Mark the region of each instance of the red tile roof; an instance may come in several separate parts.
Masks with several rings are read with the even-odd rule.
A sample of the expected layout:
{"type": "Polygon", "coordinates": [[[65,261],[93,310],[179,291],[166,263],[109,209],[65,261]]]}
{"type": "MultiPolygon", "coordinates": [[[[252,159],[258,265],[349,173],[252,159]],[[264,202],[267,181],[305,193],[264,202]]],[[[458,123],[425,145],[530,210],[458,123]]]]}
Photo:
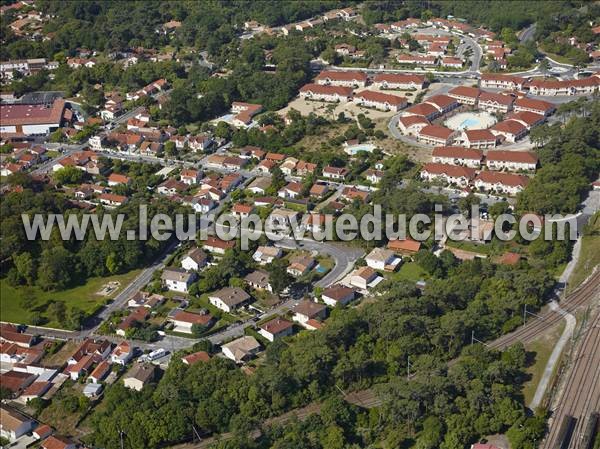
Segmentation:
{"type": "Polygon", "coordinates": [[[489,92],[482,91],[479,98],[479,102],[488,102],[497,103],[501,105],[508,106],[512,104],[514,100],[513,96],[489,92]]]}
{"type": "Polygon", "coordinates": [[[411,125],[422,123],[426,124],[430,124],[429,120],[427,120],[424,116],[418,115],[412,115],[408,116],[400,117],[399,122],[400,122],[406,127],[413,126],[411,125]]]}
{"type": "Polygon", "coordinates": [[[479,142],[483,141],[487,142],[492,141],[496,141],[496,136],[490,131],[486,129],[476,129],[474,130],[465,130],[464,132],[467,138],[471,142],[479,142]]]}
{"type": "Polygon", "coordinates": [[[449,91],[447,95],[454,95],[464,97],[473,98],[477,98],[481,92],[478,88],[466,86],[457,86],[449,91]]]}
{"type": "Polygon", "coordinates": [[[31,125],[38,124],[55,124],[60,123],[65,105],[65,101],[61,99],[56,99],[51,108],[45,105],[23,104],[4,104],[0,105],[0,115],[3,126],[13,126],[29,124],[31,125]]]}
{"type": "Polygon", "coordinates": [[[208,314],[202,315],[189,312],[185,311],[180,311],[171,318],[174,320],[194,324],[205,325],[209,323],[212,319],[212,315],[208,314]]]}
{"type": "Polygon", "coordinates": [[[393,251],[408,252],[417,252],[420,250],[421,244],[420,242],[409,239],[403,240],[390,240],[387,246],[387,248],[393,251]]]}
{"type": "Polygon", "coordinates": [[[510,173],[506,173],[494,171],[481,171],[476,177],[475,181],[479,180],[488,183],[494,184],[498,183],[509,186],[525,186],[529,183],[529,178],[525,176],[510,173]]]}
{"type": "Polygon", "coordinates": [[[265,323],[260,326],[261,329],[271,334],[277,334],[286,330],[293,327],[293,323],[280,317],[278,317],[265,323]]]}
{"type": "Polygon", "coordinates": [[[542,115],[529,111],[520,111],[518,112],[513,112],[505,117],[506,120],[516,120],[520,121],[525,122],[527,126],[531,127],[544,120],[546,118],[542,115]]]}
{"type": "Polygon", "coordinates": [[[420,85],[424,84],[425,80],[424,76],[408,74],[396,74],[382,73],[374,76],[373,80],[375,83],[379,82],[383,82],[399,84],[408,84],[412,83],[420,85]]]}
{"type": "Polygon", "coordinates": [[[554,104],[546,101],[533,99],[529,98],[520,98],[515,101],[514,106],[517,107],[529,109],[533,109],[543,111],[547,113],[555,108],[554,104]]]}
{"type": "Polygon", "coordinates": [[[109,175],[108,180],[109,182],[122,183],[126,184],[130,181],[129,177],[125,175],[114,173],[113,173],[109,175]]]}
{"type": "Polygon", "coordinates": [[[339,81],[355,81],[365,82],[367,81],[367,77],[366,73],[358,71],[330,71],[326,70],[319,73],[315,79],[318,80],[322,80],[329,79],[339,81]]]}
{"type": "Polygon", "coordinates": [[[445,108],[450,106],[456,103],[456,99],[446,95],[436,95],[424,100],[424,103],[427,103],[434,104],[442,108],[445,108]]]}
{"type": "Polygon", "coordinates": [[[362,98],[367,101],[382,103],[389,103],[387,104],[398,106],[407,104],[407,101],[405,97],[394,95],[368,90],[365,90],[355,94],[355,98],[362,98]]]}
{"type": "Polygon", "coordinates": [[[519,122],[515,120],[505,120],[494,125],[491,129],[497,131],[509,133],[514,135],[518,135],[526,130],[526,126],[519,122]]]}
{"type": "Polygon", "coordinates": [[[422,136],[434,137],[448,140],[453,133],[450,129],[440,125],[427,125],[418,133],[422,136]]]}
{"type": "Polygon", "coordinates": [[[310,84],[306,84],[300,88],[300,92],[310,92],[314,94],[327,95],[336,95],[344,97],[348,97],[352,95],[353,90],[351,87],[339,86],[328,85],[310,84]]]}
{"type": "Polygon", "coordinates": [[[427,117],[429,115],[434,114],[438,114],[439,110],[432,105],[427,103],[420,103],[409,107],[404,111],[415,115],[419,115],[427,117]]]}
{"type": "Polygon", "coordinates": [[[537,154],[531,152],[523,151],[492,150],[489,150],[486,155],[486,161],[499,161],[516,162],[529,163],[536,164],[538,160],[537,154]]]}
{"type": "Polygon", "coordinates": [[[425,171],[431,174],[445,174],[452,177],[464,177],[468,179],[472,179],[475,175],[476,171],[473,169],[468,167],[445,164],[431,162],[424,165],[422,171],[425,171]]]}
{"type": "Polygon", "coordinates": [[[207,362],[210,360],[210,356],[207,352],[203,351],[199,351],[182,357],[182,361],[187,364],[190,365],[194,365],[195,363],[202,362],[207,362]]]}

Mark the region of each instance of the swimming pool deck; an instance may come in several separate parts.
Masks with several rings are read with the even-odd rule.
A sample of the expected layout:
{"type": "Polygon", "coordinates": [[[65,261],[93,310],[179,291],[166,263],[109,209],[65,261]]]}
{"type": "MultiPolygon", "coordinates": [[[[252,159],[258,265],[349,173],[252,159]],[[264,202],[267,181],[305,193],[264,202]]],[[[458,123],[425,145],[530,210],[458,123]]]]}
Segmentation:
{"type": "Polygon", "coordinates": [[[476,129],[486,129],[494,125],[497,120],[490,114],[486,112],[461,112],[447,119],[444,124],[449,128],[453,130],[476,129]]]}

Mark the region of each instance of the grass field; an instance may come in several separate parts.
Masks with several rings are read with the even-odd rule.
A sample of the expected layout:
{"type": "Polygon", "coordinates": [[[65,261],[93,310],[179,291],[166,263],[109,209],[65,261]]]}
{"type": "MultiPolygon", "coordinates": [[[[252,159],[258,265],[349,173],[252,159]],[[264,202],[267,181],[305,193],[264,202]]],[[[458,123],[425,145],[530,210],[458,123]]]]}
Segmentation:
{"type": "Polygon", "coordinates": [[[569,289],[573,289],[580,285],[591,273],[596,266],[600,265],[600,213],[596,213],[590,220],[589,224],[585,231],[582,241],[582,246],[579,261],[570,278],[569,289]]]}
{"type": "Polygon", "coordinates": [[[86,284],[65,290],[54,292],[45,292],[36,286],[32,287],[27,286],[11,287],[4,278],[0,280],[0,312],[1,320],[11,322],[26,324],[33,324],[32,318],[38,315],[41,319],[40,325],[49,327],[66,328],[66,324],[56,322],[53,317],[47,316],[47,307],[52,302],[64,302],[68,311],[73,308],[81,309],[86,315],[92,315],[104,304],[116,295],[139,274],[142,270],[134,270],[125,274],[107,277],[90,278],[86,284]],[[104,285],[112,281],[118,281],[122,285],[108,297],[102,296],[96,294],[104,285]]]}
{"type": "Polygon", "coordinates": [[[416,282],[423,279],[427,279],[428,275],[417,263],[413,262],[410,262],[402,264],[399,270],[391,275],[391,279],[398,281],[407,281],[416,282]]]}
{"type": "Polygon", "coordinates": [[[549,358],[557,342],[565,327],[564,321],[561,321],[561,324],[550,329],[545,334],[526,346],[526,351],[535,353],[534,362],[525,371],[531,375],[531,379],[524,384],[523,389],[523,393],[526,405],[530,404],[533,398],[539,382],[542,376],[549,358]]]}

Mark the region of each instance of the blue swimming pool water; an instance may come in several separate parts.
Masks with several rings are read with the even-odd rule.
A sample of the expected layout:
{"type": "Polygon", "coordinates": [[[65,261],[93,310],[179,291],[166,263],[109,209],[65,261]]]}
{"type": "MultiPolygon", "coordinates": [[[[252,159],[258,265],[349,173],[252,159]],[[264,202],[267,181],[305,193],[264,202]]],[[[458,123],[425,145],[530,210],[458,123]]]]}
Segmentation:
{"type": "Polygon", "coordinates": [[[479,125],[480,121],[476,118],[468,118],[464,120],[463,121],[459,126],[459,129],[463,129],[479,125]]]}
{"type": "Polygon", "coordinates": [[[326,272],[327,270],[326,268],[321,266],[322,265],[318,265],[315,269],[317,272],[317,273],[321,274],[326,272]]]}
{"type": "Polygon", "coordinates": [[[371,152],[375,149],[375,145],[371,144],[358,144],[360,145],[355,145],[347,148],[347,151],[352,155],[356,155],[359,151],[371,152]]]}

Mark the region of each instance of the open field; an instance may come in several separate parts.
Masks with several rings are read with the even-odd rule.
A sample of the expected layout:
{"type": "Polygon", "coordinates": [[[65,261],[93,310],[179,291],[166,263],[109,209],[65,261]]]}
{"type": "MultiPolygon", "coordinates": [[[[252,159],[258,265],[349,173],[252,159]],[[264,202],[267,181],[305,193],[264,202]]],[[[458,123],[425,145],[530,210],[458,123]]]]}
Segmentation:
{"type": "Polygon", "coordinates": [[[53,302],[64,302],[68,313],[72,309],[79,309],[87,315],[93,314],[110,299],[114,297],[142,271],[134,270],[125,274],[106,277],[90,278],[86,284],[61,291],[53,292],[46,292],[36,286],[24,286],[14,287],[9,285],[5,279],[0,280],[0,309],[2,321],[26,324],[38,324],[42,326],[61,328],[67,328],[66,323],[56,321],[55,317],[48,316],[48,305],[53,302]],[[96,294],[106,283],[115,282],[120,282],[120,287],[107,296],[101,296],[96,294]],[[41,319],[36,323],[37,318],[41,319]]]}
{"type": "Polygon", "coordinates": [[[399,270],[392,274],[386,276],[386,278],[396,281],[403,281],[416,282],[427,278],[430,276],[415,262],[409,262],[405,263],[402,263],[399,270]]]}
{"type": "Polygon", "coordinates": [[[526,405],[530,404],[535,394],[539,382],[544,372],[547,363],[553,350],[555,345],[563,331],[565,326],[564,319],[560,324],[550,329],[544,334],[526,346],[526,351],[535,353],[533,363],[525,371],[531,375],[531,379],[524,383],[523,389],[523,393],[526,405]]]}

